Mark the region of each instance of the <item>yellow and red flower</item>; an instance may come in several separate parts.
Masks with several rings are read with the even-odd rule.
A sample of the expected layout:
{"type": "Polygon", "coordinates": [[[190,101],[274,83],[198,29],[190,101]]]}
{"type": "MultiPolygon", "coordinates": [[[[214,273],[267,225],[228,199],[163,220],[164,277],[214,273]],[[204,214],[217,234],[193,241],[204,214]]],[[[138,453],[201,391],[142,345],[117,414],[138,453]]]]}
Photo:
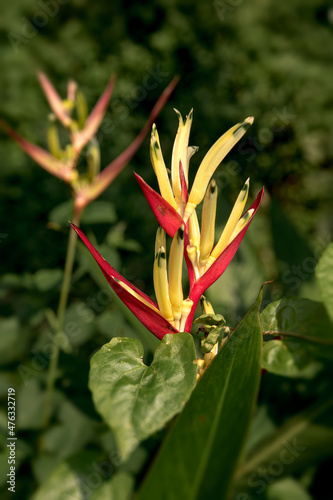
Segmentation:
{"type": "Polygon", "coordinates": [[[153,190],[139,175],[134,174],[160,226],[156,236],[153,274],[156,302],[130,283],[102,258],[80,229],[73,227],[94,257],[112,288],[119,297],[144,325],[158,338],[162,339],[166,333],[175,333],[179,331],[190,332],[196,307],[202,295],[225,271],[235,254],[263,198],[264,188],[260,191],[250,208],[245,210],[249,189],[249,178],[245,183],[235,203],[221,236],[215,245],[215,219],[217,199],[217,186],[212,177],[216,169],[227,154],[245,133],[247,129],[253,122],[253,116],[237,124],[220,137],[207,153],[201,163],[195,177],[192,187],[188,189],[189,160],[197,148],[189,146],[189,138],[193,115],[192,110],[184,121],[178,111],[179,125],[173,148],[170,180],[164,161],[155,124],[152,129],[150,150],[153,167],[159,184],[160,194],[153,190]],[[184,299],[182,283],[182,269],[184,256],[190,284],[188,297],[184,299]],[[172,239],[168,263],[166,256],[166,232],[172,239]],[[196,206],[203,201],[201,228],[196,213],[196,206]]]}

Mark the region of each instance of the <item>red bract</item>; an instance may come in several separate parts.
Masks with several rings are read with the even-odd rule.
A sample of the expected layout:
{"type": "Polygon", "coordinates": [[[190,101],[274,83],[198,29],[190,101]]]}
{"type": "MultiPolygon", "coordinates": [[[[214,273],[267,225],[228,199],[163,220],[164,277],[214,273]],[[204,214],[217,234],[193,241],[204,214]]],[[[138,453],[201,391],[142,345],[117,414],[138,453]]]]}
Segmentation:
{"type": "Polygon", "coordinates": [[[114,269],[99,253],[80,229],[71,223],[72,228],[75,230],[94,258],[112,288],[117,295],[147,329],[154,334],[157,338],[162,339],[166,333],[176,333],[177,331],[170,323],[163,318],[159,312],[157,303],[133,285],[114,269]]]}

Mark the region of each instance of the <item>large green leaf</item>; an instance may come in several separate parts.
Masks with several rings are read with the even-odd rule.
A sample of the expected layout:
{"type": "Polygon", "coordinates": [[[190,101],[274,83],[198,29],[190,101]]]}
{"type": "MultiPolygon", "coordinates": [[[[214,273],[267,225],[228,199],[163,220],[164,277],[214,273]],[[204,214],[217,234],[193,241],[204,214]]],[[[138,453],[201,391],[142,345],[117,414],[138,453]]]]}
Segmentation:
{"type": "Polygon", "coordinates": [[[288,376],[312,376],[319,367],[318,363],[314,364],[317,358],[326,359],[333,359],[333,327],[324,307],[321,303],[301,298],[292,297],[279,300],[268,305],[261,314],[261,323],[263,332],[275,332],[276,336],[282,335],[282,339],[267,342],[264,347],[263,367],[276,374],[288,376]]]}
{"type": "Polygon", "coordinates": [[[122,337],[113,338],[110,343],[104,345],[92,358],[89,385],[92,392],[95,406],[104,419],[114,431],[123,459],[127,458],[140,442],[164,426],[164,424],[182,409],[196,383],[196,375],[195,352],[193,339],[188,333],[166,334],[156,349],[153,361],[150,366],[146,366],[142,360],[144,354],[142,345],[137,339],[122,337]]]}
{"type": "Polygon", "coordinates": [[[185,408],[168,436],[164,445],[139,493],[139,500],[150,500],[155,497],[163,500],[226,499],[237,462],[238,462],[252,414],[259,384],[262,340],[259,319],[259,309],[262,297],[262,290],[257,300],[203,375],[185,408]]]}
{"type": "Polygon", "coordinates": [[[302,345],[299,340],[291,339],[286,338],[282,340],[273,340],[265,343],[263,349],[262,367],[268,371],[277,375],[289,377],[295,377],[312,378],[321,369],[322,365],[313,359],[313,357],[306,348],[306,343],[303,341],[302,345]]]}
{"type": "Polygon", "coordinates": [[[323,254],[316,268],[316,276],[320,290],[323,302],[332,321],[333,319],[333,244],[330,244],[323,254]]]}

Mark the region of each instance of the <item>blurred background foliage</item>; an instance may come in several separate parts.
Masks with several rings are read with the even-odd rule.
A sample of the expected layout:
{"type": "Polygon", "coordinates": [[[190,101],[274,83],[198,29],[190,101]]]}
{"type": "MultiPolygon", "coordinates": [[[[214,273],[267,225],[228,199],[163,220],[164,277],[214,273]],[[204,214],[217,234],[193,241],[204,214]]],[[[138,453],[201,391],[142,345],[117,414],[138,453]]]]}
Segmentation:
{"type": "MultiPolygon", "coordinates": [[[[170,165],[172,146],[178,125],[173,106],[185,116],[193,106],[195,112],[190,143],[201,147],[191,161],[192,176],[208,148],[227,128],[253,114],[256,120],[239,145],[235,147],[215,176],[219,188],[218,223],[221,228],[232,203],[246,178],[251,176],[251,199],[265,184],[266,198],[230,268],[208,293],[217,311],[225,315],[229,324],[234,327],[255,298],[262,281],[274,279],[266,294],[266,303],[293,294],[317,300],[319,296],[314,279],[314,266],[331,240],[332,220],[333,99],[332,94],[333,10],[328,2],[292,0],[278,3],[271,0],[232,0],[204,2],[197,0],[157,0],[153,2],[65,0],[18,0],[7,3],[0,20],[1,38],[0,115],[29,140],[45,147],[49,108],[36,79],[36,69],[44,71],[64,97],[68,78],[75,78],[92,108],[105,86],[111,73],[118,74],[112,101],[97,137],[101,148],[102,165],[106,165],[130,143],[141,128],[157,98],[175,74],[181,75],[180,84],[156,122],[166,161],[170,165]]],[[[18,423],[22,436],[22,490],[33,491],[59,461],[84,448],[87,442],[97,455],[110,444],[101,445],[100,420],[93,408],[87,386],[89,356],[113,335],[135,335],[135,319],[122,314],[90,258],[82,249],[78,253],[68,318],[78,324],[79,334],[63,343],[53,427],[44,434],[32,432],[41,428],[39,416],[47,363],[34,355],[48,346],[50,330],[43,310],[57,306],[67,240],[69,211],[61,205],[70,197],[66,186],[40,169],[3,133],[0,137],[1,176],[0,235],[1,343],[3,372],[0,388],[23,382],[16,363],[36,372],[28,384],[22,384],[20,398],[27,403],[18,423]],[[86,441],[72,439],[60,453],[58,437],[71,435],[70,421],[79,411],[83,433],[90,428],[86,441]],[[100,286],[105,294],[96,299],[100,286]]],[[[152,294],[151,270],[156,223],[132,174],[135,169],[152,187],[157,187],[149,157],[148,137],[130,164],[102,196],[102,202],[82,226],[99,243],[102,254],[127,277],[148,294],[152,294]]],[[[304,382],[268,375],[263,384],[262,401],[278,424],[290,413],[289,404],[295,413],[316,397],[318,387],[313,380],[304,382]]],[[[150,348],[154,342],[141,330],[140,339],[150,348]]],[[[125,472],[141,469],[131,464],[125,472]]]]}

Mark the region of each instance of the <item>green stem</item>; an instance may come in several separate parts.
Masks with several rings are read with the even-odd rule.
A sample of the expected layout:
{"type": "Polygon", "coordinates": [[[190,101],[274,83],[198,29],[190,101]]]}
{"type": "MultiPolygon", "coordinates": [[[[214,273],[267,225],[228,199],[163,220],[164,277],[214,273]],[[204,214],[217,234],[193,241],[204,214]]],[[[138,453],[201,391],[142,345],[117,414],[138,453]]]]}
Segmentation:
{"type": "MultiPolygon", "coordinates": [[[[57,329],[54,330],[52,352],[48,369],[46,390],[44,407],[43,424],[45,428],[48,426],[52,412],[52,403],[55,384],[57,375],[57,371],[60,348],[57,339],[57,334],[62,332],[64,324],[64,317],[66,309],[70,287],[77,239],[77,233],[70,228],[67,249],[64,272],[57,312],[57,329]]],[[[81,213],[77,213],[74,208],[73,223],[79,227],[81,213]]]]}

